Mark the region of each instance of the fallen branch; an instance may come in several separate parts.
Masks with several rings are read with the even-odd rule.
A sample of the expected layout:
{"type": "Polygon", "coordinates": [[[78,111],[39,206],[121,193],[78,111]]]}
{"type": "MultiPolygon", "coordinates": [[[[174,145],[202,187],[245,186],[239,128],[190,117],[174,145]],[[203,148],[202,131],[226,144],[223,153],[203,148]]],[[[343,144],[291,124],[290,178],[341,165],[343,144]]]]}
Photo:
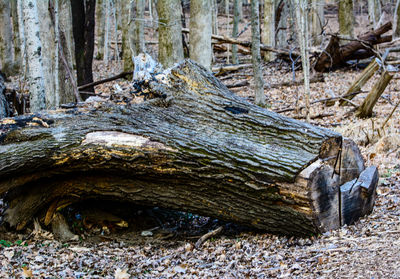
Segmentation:
{"type": "MultiPolygon", "coordinates": [[[[224,36],[216,35],[213,34],[211,38],[224,43],[235,44],[240,45],[247,48],[251,48],[251,42],[247,41],[240,40],[224,36]]],[[[301,55],[297,52],[293,51],[292,52],[287,50],[275,48],[261,44],[260,45],[260,50],[265,51],[277,53],[281,55],[288,56],[292,55],[293,56],[299,56],[301,55]]],[[[182,32],[185,33],[189,33],[189,29],[187,28],[182,28],[182,32]]]]}
{"type": "Polygon", "coordinates": [[[241,69],[250,68],[252,67],[252,64],[240,64],[236,65],[232,65],[213,67],[212,70],[213,74],[214,72],[214,76],[219,76],[227,72],[236,71],[241,69]]]}
{"type": "Polygon", "coordinates": [[[127,72],[123,72],[117,75],[107,78],[93,82],[88,84],[82,85],[78,87],[78,90],[81,91],[87,88],[101,84],[111,81],[121,78],[123,78],[134,73],[131,71],[127,72]]]}
{"type": "Polygon", "coordinates": [[[216,229],[205,234],[196,242],[195,246],[197,249],[208,239],[212,237],[217,235],[222,232],[223,228],[223,226],[221,226],[216,229]]]}

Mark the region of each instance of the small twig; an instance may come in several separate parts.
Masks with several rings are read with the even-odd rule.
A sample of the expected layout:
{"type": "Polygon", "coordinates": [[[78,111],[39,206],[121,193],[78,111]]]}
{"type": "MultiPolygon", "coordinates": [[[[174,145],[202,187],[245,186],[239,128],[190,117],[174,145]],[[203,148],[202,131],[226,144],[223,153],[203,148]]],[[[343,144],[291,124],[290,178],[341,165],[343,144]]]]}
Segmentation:
{"type": "Polygon", "coordinates": [[[397,108],[400,104],[400,101],[399,101],[392,110],[388,117],[385,120],[380,129],[381,130],[383,130],[385,126],[392,116],[397,108]]]}
{"type": "Polygon", "coordinates": [[[221,226],[216,229],[205,234],[196,242],[195,247],[198,248],[208,239],[212,237],[217,235],[222,232],[223,228],[223,226],[221,226]]]}

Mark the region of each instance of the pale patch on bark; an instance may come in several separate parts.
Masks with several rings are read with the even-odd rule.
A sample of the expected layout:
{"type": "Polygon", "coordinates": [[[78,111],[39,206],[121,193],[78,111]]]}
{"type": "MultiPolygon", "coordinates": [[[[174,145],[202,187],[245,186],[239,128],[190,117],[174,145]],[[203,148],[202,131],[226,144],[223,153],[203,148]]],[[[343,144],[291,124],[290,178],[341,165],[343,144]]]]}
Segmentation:
{"type": "Polygon", "coordinates": [[[82,143],[84,145],[90,144],[108,146],[106,147],[125,146],[143,148],[161,149],[170,151],[174,151],[173,149],[168,147],[163,144],[158,142],[152,141],[149,138],[137,135],[120,132],[112,131],[100,131],[88,133],[82,143]]]}

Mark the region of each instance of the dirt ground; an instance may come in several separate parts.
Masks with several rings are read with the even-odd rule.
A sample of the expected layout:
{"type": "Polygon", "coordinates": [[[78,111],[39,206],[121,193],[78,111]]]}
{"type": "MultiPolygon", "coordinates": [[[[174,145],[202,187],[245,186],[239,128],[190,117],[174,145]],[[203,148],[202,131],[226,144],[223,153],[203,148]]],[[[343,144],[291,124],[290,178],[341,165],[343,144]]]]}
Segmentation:
{"type": "MultiPolygon", "coordinates": [[[[367,165],[376,165],[379,169],[380,177],[375,206],[371,215],[362,218],[353,225],[307,239],[292,238],[253,231],[207,218],[180,213],[166,220],[150,212],[146,219],[156,223],[137,224],[136,228],[107,233],[102,229],[81,234],[78,240],[67,242],[60,242],[48,231],[32,230],[19,234],[0,231],[0,278],[195,278],[400,278],[400,107],[395,111],[384,128],[379,129],[400,100],[400,75],[398,71],[374,109],[374,117],[367,119],[358,119],[354,115],[352,106],[341,107],[337,104],[328,107],[324,102],[314,103],[311,108],[312,123],[335,130],[352,139],[359,145],[367,165]],[[196,241],[204,232],[222,225],[225,231],[208,240],[199,248],[194,247],[196,241]]],[[[265,92],[268,99],[268,108],[275,111],[304,106],[303,85],[269,88],[274,84],[290,81],[293,77],[290,64],[281,61],[264,65],[265,92]]],[[[311,83],[311,101],[343,95],[362,71],[362,65],[324,74],[324,82],[311,83]]],[[[246,69],[219,77],[227,85],[247,81],[251,85],[232,89],[238,95],[252,100],[252,69],[246,69]]],[[[96,60],[94,70],[95,80],[121,72],[121,62],[114,60],[107,64],[96,60]]],[[[116,90],[129,90],[130,82],[121,80],[96,86],[96,92],[105,96],[116,90]]],[[[362,89],[364,93],[357,95],[352,101],[359,105],[379,77],[377,73],[362,89]]],[[[284,112],[289,117],[302,118],[304,114],[303,110],[284,112]]],[[[224,63],[224,54],[217,54],[217,62],[224,63]]],[[[299,70],[295,72],[296,81],[301,79],[303,73],[299,70]]],[[[225,20],[220,18],[220,29],[223,34],[225,20]]],[[[245,62],[250,58],[242,56],[240,61],[245,62]]],[[[148,52],[155,54],[152,45],[148,52]]],[[[243,33],[244,38],[250,34],[243,33]]]]}

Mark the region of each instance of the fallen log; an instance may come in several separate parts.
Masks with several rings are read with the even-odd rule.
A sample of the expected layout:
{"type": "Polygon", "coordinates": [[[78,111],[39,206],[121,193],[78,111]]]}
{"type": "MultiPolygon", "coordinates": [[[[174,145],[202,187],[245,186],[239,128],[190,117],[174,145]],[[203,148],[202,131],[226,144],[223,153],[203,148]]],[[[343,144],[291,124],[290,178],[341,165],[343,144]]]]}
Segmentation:
{"type": "Polygon", "coordinates": [[[314,69],[318,72],[324,72],[344,66],[348,60],[364,59],[375,55],[375,51],[373,50],[373,46],[379,44],[386,42],[390,42],[392,40],[392,36],[381,36],[385,33],[392,29],[392,23],[388,22],[377,29],[366,33],[360,36],[358,40],[352,40],[350,43],[339,46],[340,38],[333,34],[326,48],[318,58],[315,64],[314,69]]]}
{"type": "Polygon", "coordinates": [[[0,191],[8,204],[3,221],[20,231],[37,216],[49,220],[56,210],[64,205],[91,199],[124,201],[142,205],[157,206],[211,216],[279,234],[308,236],[336,228],[370,212],[373,206],[378,176],[376,167],[364,168],[364,161],[355,143],[335,132],[285,117],[250,103],[232,93],[208,71],[192,61],[187,60],[159,74],[146,75],[134,85],[154,98],[139,104],[123,105],[105,101],[94,107],[85,103],[71,109],[47,111],[15,118],[6,118],[0,121],[0,191]],[[355,192],[348,189],[348,182],[360,177],[364,179],[355,192]]]}

